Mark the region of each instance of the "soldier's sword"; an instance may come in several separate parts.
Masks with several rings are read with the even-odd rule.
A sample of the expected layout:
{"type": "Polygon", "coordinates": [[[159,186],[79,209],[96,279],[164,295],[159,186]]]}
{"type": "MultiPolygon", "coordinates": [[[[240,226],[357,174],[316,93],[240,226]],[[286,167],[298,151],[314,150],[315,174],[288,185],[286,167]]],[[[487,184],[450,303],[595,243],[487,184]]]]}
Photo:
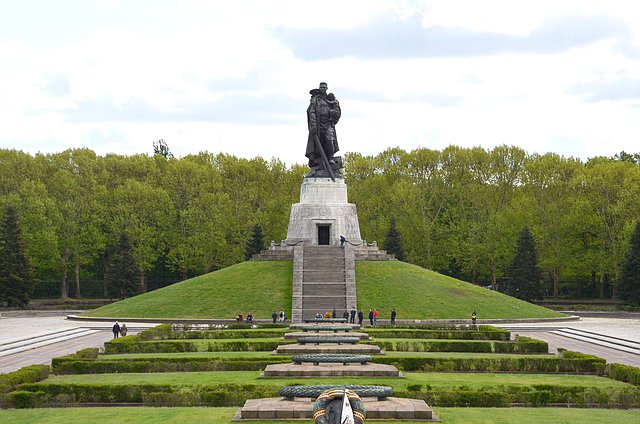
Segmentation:
{"type": "Polygon", "coordinates": [[[329,173],[331,180],[335,182],[335,177],[334,175],[328,159],[324,150],[321,144],[318,136],[316,132],[313,135],[315,141],[316,147],[320,152],[325,166],[329,173]]]}

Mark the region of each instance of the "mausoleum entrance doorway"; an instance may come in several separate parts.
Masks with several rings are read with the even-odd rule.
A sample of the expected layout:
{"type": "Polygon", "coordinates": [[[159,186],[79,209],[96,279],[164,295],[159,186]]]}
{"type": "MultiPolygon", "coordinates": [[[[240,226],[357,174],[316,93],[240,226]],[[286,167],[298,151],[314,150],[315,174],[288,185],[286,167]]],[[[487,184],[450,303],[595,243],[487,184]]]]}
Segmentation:
{"type": "Polygon", "coordinates": [[[318,233],[318,245],[329,245],[330,243],[330,228],[331,226],[327,224],[319,224],[321,225],[317,225],[318,233]]]}

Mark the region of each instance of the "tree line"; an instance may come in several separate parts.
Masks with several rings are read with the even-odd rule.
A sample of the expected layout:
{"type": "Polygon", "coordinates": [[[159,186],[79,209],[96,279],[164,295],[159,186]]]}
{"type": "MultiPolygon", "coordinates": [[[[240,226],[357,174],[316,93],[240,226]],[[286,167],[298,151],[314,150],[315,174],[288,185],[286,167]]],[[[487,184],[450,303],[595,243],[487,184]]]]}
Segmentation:
{"type": "MultiPolygon", "coordinates": [[[[350,152],[344,156],[344,173],[349,189],[349,201],[357,205],[362,238],[383,244],[392,221],[402,235],[405,260],[473,283],[487,285],[499,290],[511,265],[520,231],[527,226],[536,242],[539,264],[550,297],[568,293],[574,296],[617,297],[616,283],[632,232],[640,215],[640,156],[623,153],[610,158],[598,157],[583,161],[554,154],[531,154],[514,146],[500,146],[493,149],[449,147],[442,150],[420,149],[408,151],[393,147],[373,157],[350,152]]],[[[300,184],[308,167],[300,165],[288,166],[276,159],[244,159],[224,154],[201,153],[178,158],[172,156],[165,144],[154,145],[156,154],[98,156],[90,149],[72,149],[59,153],[31,155],[17,150],[0,149],[0,211],[11,205],[17,212],[34,281],[59,281],[61,297],[68,297],[70,284],[77,295],[82,293],[82,281],[103,279],[111,257],[117,256],[125,234],[137,276],[137,292],[146,291],[150,275],[172,274],[179,280],[211,271],[242,261],[256,226],[260,226],[266,241],[285,239],[291,204],[298,201],[300,184]]]]}

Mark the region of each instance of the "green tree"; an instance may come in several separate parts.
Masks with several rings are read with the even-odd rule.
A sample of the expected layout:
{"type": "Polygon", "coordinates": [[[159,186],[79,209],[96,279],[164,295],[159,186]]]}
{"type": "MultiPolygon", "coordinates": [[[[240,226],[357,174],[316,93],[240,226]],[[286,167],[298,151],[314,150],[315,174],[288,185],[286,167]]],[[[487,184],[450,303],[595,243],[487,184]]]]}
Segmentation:
{"type": "Polygon", "coordinates": [[[4,219],[0,222],[0,301],[6,301],[9,307],[21,307],[25,306],[29,303],[32,286],[32,281],[30,265],[26,252],[18,219],[18,213],[14,206],[7,206],[5,209],[4,219]]]}
{"type": "Polygon", "coordinates": [[[247,243],[245,253],[245,259],[250,260],[254,254],[259,254],[264,247],[264,239],[262,227],[256,223],[253,227],[251,236],[247,243]]]}
{"type": "Polygon", "coordinates": [[[166,159],[172,158],[174,156],[173,155],[170,151],[168,145],[164,140],[165,139],[160,139],[158,140],[153,142],[153,144],[154,154],[158,154],[162,156],[166,159]]]}
{"type": "Polygon", "coordinates": [[[108,260],[105,279],[110,296],[116,296],[123,299],[136,294],[140,277],[140,273],[134,259],[133,247],[126,233],[122,233],[118,242],[108,260]]]}
{"type": "Polygon", "coordinates": [[[528,227],[524,227],[521,233],[518,241],[514,258],[508,271],[508,280],[506,292],[511,295],[527,301],[542,298],[544,293],[544,285],[540,277],[535,241],[528,227]]]}
{"type": "Polygon", "coordinates": [[[618,296],[624,300],[633,303],[640,303],[640,222],[638,222],[631,237],[629,248],[624,258],[618,284],[618,296]]]}
{"type": "Polygon", "coordinates": [[[405,259],[405,252],[404,250],[402,236],[396,225],[395,218],[392,217],[390,221],[390,225],[384,242],[383,249],[390,253],[395,255],[396,259],[401,260],[401,261],[405,259]]]}

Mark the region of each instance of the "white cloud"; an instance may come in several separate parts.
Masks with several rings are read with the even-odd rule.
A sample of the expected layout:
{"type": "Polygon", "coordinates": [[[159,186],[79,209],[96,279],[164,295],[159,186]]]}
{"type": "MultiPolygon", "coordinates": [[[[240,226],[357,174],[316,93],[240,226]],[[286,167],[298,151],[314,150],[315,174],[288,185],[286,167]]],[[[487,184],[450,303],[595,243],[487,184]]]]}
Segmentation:
{"type": "Polygon", "coordinates": [[[0,17],[0,147],[36,151],[58,151],[71,147],[89,147],[101,154],[112,152],[129,154],[151,152],[151,141],[164,138],[177,156],[207,150],[245,156],[279,157],[288,164],[305,162],[307,92],[324,79],[342,103],[343,115],[337,129],[342,150],[376,154],[389,147],[414,148],[421,146],[440,149],[450,144],[491,148],[500,144],[514,144],[536,153],[550,151],[584,159],[596,155],[610,156],[622,150],[635,152],[640,130],[639,84],[640,68],[640,7],[625,1],[512,2],[508,1],[371,1],[335,2],[275,1],[209,2],[102,1],[72,2],[12,2],[0,17]]]}

